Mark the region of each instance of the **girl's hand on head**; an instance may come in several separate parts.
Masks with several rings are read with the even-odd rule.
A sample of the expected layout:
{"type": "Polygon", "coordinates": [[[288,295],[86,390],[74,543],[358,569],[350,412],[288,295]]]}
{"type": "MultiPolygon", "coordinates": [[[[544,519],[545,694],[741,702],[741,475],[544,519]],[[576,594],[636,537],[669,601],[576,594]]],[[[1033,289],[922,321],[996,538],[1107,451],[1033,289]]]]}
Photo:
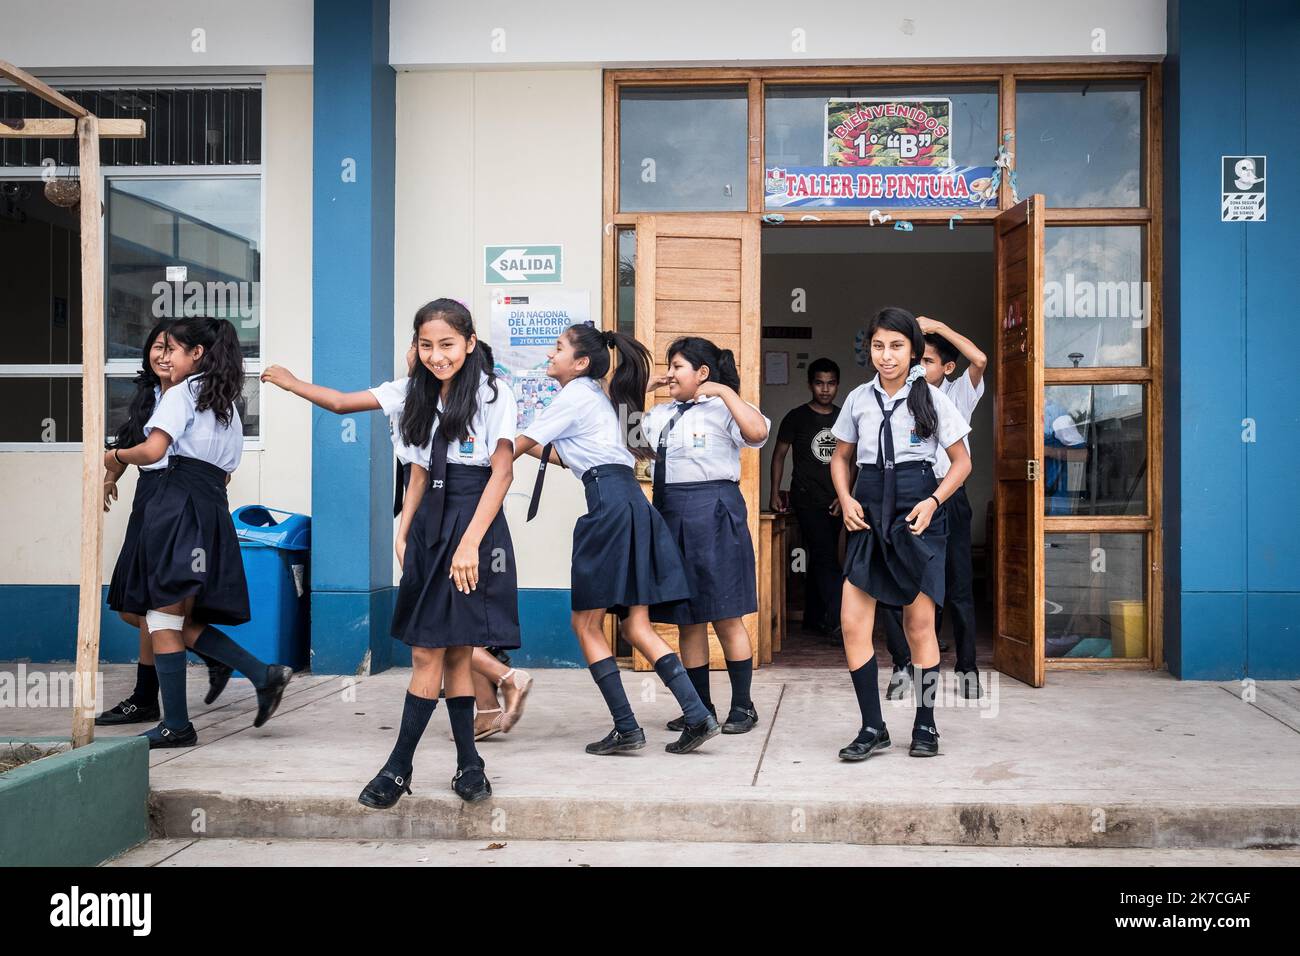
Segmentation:
{"type": "Polygon", "coordinates": [[[103,485],[103,493],[104,499],[103,510],[107,513],[110,509],[111,504],[118,496],[118,492],[115,479],[111,478],[105,478],[103,485]]]}
{"type": "Polygon", "coordinates": [[[851,532],[856,531],[869,530],[870,526],[865,519],[864,511],[860,502],[853,498],[840,501],[845,528],[851,532]]]}
{"type": "Polygon", "coordinates": [[[667,387],[669,380],[669,375],[662,375],[660,376],[652,376],[647,383],[647,394],[652,393],[661,388],[667,387]]]}
{"type": "Polygon", "coordinates": [[[917,504],[909,513],[906,519],[908,525],[914,535],[920,535],[927,529],[938,506],[932,498],[927,497],[917,504]]]}
{"type": "Polygon", "coordinates": [[[279,365],[271,365],[262,372],[260,378],[261,382],[275,385],[286,391],[290,391],[292,384],[298,381],[290,371],[279,365]]]}
{"type": "Polygon", "coordinates": [[[463,593],[468,594],[477,588],[478,580],[479,556],[478,547],[462,539],[453,556],[449,575],[453,580],[457,589],[463,593]]]}
{"type": "Polygon", "coordinates": [[[723,395],[731,389],[720,383],[707,380],[699,384],[696,390],[696,397],[719,396],[723,395]]]}

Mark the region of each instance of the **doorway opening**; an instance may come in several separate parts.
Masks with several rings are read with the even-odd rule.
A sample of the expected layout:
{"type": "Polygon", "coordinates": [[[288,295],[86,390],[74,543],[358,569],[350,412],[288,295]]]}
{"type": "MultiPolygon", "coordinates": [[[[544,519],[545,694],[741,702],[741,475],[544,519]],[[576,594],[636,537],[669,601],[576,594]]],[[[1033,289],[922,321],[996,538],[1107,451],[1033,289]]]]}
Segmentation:
{"type": "MultiPolygon", "coordinates": [[[[828,462],[834,443],[822,428],[829,419],[798,413],[804,427],[787,432],[790,442],[778,441],[780,426],[788,414],[810,403],[809,365],[822,357],[839,365],[839,383],[833,403],[837,412],[851,391],[875,377],[864,336],[869,317],[890,304],[939,321],[969,339],[987,356],[982,395],[971,417],[970,444],[974,470],[965,485],[970,504],[977,666],[984,671],[993,669],[995,616],[994,594],[995,398],[997,392],[996,251],[993,225],[969,223],[950,230],[941,221],[904,231],[885,225],[766,225],[761,234],[761,408],[772,422],[772,437],[762,451],[760,496],[765,520],[778,522],[777,537],[783,540],[784,568],[772,568],[785,582],[773,590],[784,603],[785,624],[779,646],[772,646],[774,664],[843,667],[841,637],[815,622],[820,603],[810,570],[810,540],[798,517],[824,505],[814,492],[803,501],[791,478],[799,441],[807,445],[803,468],[816,468],[810,458],[828,462]],[[779,443],[784,451],[779,487],[790,492],[788,502],[774,502],[773,461],[779,443]]],[[[945,616],[939,635],[944,667],[953,667],[955,651],[951,614],[945,616]]],[[[877,614],[874,638],[881,666],[890,661],[882,613],[877,614]]],[[[951,379],[967,374],[968,361],[960,356],[951,379]]],[[[843,525],[839,525],[837,563],[843,552],[843,525]]]]}

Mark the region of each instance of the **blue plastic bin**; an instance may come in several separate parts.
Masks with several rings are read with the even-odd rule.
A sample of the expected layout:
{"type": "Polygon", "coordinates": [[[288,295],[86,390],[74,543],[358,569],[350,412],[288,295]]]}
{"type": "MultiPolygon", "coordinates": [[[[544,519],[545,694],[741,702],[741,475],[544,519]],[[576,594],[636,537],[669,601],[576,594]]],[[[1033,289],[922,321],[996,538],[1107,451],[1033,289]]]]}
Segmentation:
{"type": "Polygon", "coordinates": [[[228,629],[232,638],[265,662],[288,665],[299,671],[307,666],[309,658],[309,587],[310,517],[260,505],[247,505],[236,510],[232,516],[239,540],[249,594],[251,621],[228,629]]]}

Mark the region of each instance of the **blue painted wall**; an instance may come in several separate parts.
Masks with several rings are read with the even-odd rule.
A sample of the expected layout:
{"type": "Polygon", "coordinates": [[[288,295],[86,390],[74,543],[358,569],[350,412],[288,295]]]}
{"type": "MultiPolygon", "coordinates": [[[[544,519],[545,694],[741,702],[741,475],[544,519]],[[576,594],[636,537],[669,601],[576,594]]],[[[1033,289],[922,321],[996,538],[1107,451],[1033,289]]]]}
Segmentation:
{"type": "Polygon", "coordinates": [[[1166,296],[1170,418],[1167,528],[1177,520],[1165,561],[1169,578],[1167,656],[1172,673],[1188,679],[1293,678],[1300,675],[1300,509],[1293,496],[1299,462],[1300,413],[1289,355],[1295,348],[1294,298],[1285,285],[1300,264],[1300,191],[1294,187],[1294,158],[1300,151],[1300,6],[1291,0],[1230,0],[1214,4],[1170,2],[1166,89],[1166,169],[1175,168],[1167,179],[1166,296]],[[1220,222],[1220,156],[1238,154],[1269,157],[1266,223],[1220,222]],[[1254,422],[1255,441],[1243,440],[1248,419],[1254,422]]]}

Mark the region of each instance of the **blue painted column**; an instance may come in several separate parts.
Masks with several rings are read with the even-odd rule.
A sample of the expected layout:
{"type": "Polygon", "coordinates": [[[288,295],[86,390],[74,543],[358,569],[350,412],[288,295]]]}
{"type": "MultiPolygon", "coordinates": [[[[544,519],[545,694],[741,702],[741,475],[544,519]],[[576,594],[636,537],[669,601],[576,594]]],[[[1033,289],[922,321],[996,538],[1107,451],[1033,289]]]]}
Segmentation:
{"type": "Polygon", "coordinates": [[[1165,560],[1169,580],[1167,654],[1171,673],[1188,679],[1289,678],[1300,676],[1300,509],[1293,498],[1300,457],[1295,439],[1300,427],[1290,355],[1295,350],[1294,297],[1290,281],[1300,240],[1300,193],[1292,184],[1291,166],[1300,146],[1300,103],[1296,96],[1296,52],[1300,47],[1300,8],[1287,0],[1233,0],[1212,4],[1170,1],[1166,90],[1166,172],[1166,229],[1167,403],[1170,407],[1166,528],[1177,522],[1165,560]],[[1222,222],[1220,215],[1221,155],[1267,155],[1267,222],[1222,222]]]}
{"type": "MultiPolygon", "coordinates": [[[[347,391],[359,390],[393,377],[395,75],[389,64],[389,0],[314,0],[312,319],[313,380],[347,391]]],[[[312,450],[313,545],[312,550],[312,669],[319,673],[356,673],[359,669],[380,670],[390,664],[393,640],[388,636],[392,602],[392,454],[386,421],[376,412],[341,417],[314,408],[312,450]]]]}

